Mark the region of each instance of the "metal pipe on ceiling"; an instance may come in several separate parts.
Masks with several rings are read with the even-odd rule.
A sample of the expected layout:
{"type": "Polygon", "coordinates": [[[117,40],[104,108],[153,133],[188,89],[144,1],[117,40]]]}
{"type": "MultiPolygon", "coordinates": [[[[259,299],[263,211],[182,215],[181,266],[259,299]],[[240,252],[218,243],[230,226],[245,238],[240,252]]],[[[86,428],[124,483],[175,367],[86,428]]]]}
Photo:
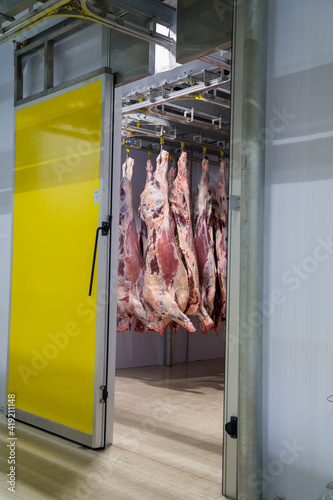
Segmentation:
{"type": "Polygon", "coordinates": [[[2,31],[0,34],[0,44],[14,38],[27,31],[48,19],[58,17],[77,18],[99,23],[100,24],[135,37],[167,47],[171,47],[174,43],[173,39],[158,33],[155,31],[125,20],[126,19],[120,19],[110,13],[106,14],[90,4],[88,0],[80,0],[76,6],[67,6],[69,0],[48,0],[46,3],[32,10],[31,9],[25,14],[17,19],[2,27],[2,31]]]}
{"type": "Polygon", "coordinates": [[[80,0],[82,8],[86,16],[91,18],[92,20],[117,31],[120,31],[129,35],[170,48],[174,44],[174,40],[171,38],[158,33],[148,28],[143,27],[131,22],[121,19],[121,20],[109,13],[106,14],[92,5],[88,0],[80,0]]]}
{"type": "Polygon", "coordinates": [[[68,0],[48,0],[47,2],[31,11],[21,16],[16,20],[12,22],[8,25],[2,27],[2,32],[0,35],[0,44],[12,39],[48,19],[51,14],[54,10],[59,8],[68,3],[68,0]]]}

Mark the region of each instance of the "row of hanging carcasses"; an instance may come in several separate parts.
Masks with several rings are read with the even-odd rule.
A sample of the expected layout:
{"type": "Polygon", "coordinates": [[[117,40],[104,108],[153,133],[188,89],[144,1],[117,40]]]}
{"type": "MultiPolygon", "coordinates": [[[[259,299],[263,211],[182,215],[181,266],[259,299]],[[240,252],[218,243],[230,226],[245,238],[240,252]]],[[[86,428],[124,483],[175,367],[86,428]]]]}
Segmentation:
{"type": "Polygon", "coordinates": [[[147,163],[147,174],[145,187],[140,197],[139,213],[141,220],[141,229],[137,231],[133,209],[132,179],[134,163],[133,158],[127,158],[122,167],[122,177],[120,190],[118,290],[117,319],[117,331],[129,331],[135,319],[135,331],[156,331],[162,333],[167,326],[172,326],[176,332],[180,325],[192,333],[196,330],[189,316],[197,316],[199,329],[205,334],[214,327],[217,332],[225,316],[226,304],[227,244],[227,219],[228,213],[227,190],[227,173],[225,160],[221,158],[218,179],[215,192],[211,194],[209,186],[209,163],[207,157],[202,160],[202,172],[196,195],[193,221],[192,218],[187,155],[184,151],[179,158],[177,176],[173,167],[168,172],[168,152],[162,150],[156,161],[155,172],[150,158],[147,163]]]}

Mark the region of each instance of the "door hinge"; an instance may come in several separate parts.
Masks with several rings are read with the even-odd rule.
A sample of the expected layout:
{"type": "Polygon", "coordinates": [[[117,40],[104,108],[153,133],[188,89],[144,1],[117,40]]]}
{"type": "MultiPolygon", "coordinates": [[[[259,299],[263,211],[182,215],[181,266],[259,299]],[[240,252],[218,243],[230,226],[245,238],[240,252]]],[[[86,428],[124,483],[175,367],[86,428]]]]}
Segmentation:
{"type": "Polygon", "coordinates": [[[238,437],[237,430],[237,425],[238,421],[237,417],[232,416],[231,415],[230,422],[226,423],[225,426],[225,431],[228,433],[231,438],[236,438],[238,437]]]}
{"type": "Polygon", "coordinates": [[[100,388],[102,392],[102,398],[100,399],[100,403],[106,403],[106,399],[108,398],[108,394],[107,387],[103,385],[101,386],[100,387],[100,388]]]}
{"type": "Polygon", "coordinates": [[[112,219],[112,215],[109,215],[108,217],[108,221],[102,221],[102,225],[101,227],[103,236],[107,236],[109,234],[111,226],[112,219]]]}
{"type": "Polygon", "coordinates": [[[109,234],[110,226],[109,222],[103,221],[102,224],[102,228],[101,226],[102,232],[102,236],[107,236],[109,234]]]}
{"type": "Polygon", "coordinates": [[[229,210],[240,210],[241,206],[240,205],[240,196],[232,195],[230,195],[228,196],[229,210]]]}

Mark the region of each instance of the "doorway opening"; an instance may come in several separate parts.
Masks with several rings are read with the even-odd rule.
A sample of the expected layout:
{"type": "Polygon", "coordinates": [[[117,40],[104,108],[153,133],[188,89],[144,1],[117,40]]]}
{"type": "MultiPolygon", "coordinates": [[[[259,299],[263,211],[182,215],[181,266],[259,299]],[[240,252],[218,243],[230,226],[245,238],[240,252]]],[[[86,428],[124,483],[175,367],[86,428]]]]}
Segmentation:
{"type": "MultiPolygon", "coordinates": [[[[128,328],[120,327],[117,335],[114,428],[114,445],[136,454],[153,469],[158,468],[162,470],[172,491],[194,482],[198,490],[207,492],[207,498],[221,497],[222,454],[226,319],[223,304],[223,283],[220,288],[217,226],[213,223],[210,228],[214,249],[215,277],[215,307],[210,311],[215,323],[205,333],[201,333],[197,317],[188,315],[196,330],[191,334],[181,326],[175,328],[176,332],[168,326],[162,335],[147,326],[139,331],[135,314],[128,328]]],[[[218,217],[217,190],[221,177],[221,164],[225,161],[224,191],[228,194],[228,181],[230,150],[231,64],[231,47],[206,56],[123,87],[122,150],[121,164],[130,158],[134,160],[132,184],[132,204],[138,239],[142,225],[138,212],[147,181],[146,174],[147,161],[151,161],[155,172],[157,158],[163,150],[168,152],[168,174],[170,190],[177,171],[177,163],[183,152],[187,153],[187,172],[190,194],[191,226],[195,238],[196,230],[196,210],[204,160],[208,160],[209,190],[207,205],[212,211],[212,218],[218,217]]],[[[148,257],[143,252],[144,266],[148,257]]],[[[224,236],[228,235],[226,224],[224,236]]]]}

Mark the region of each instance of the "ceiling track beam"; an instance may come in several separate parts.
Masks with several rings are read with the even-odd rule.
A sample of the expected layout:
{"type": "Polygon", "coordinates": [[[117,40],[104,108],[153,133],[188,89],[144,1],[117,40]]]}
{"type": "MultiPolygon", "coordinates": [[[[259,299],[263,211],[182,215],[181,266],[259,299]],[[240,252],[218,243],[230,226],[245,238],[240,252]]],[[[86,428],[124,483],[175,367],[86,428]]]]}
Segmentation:
{"type": "Polygon", "coordinates": [[[76,5],[74,9],[72,4],[66,0],[49,0],[44,4],[31,11],[5,26],[2,27],[0,38],[0,44],[16,37],[48,19],[56,17],[70,17],[82,19],[92,22],[96,22],[102,25],[127,34],[134,37],[166,47],[170,47],[174,44],[174,40],[155,31],[117,17],[110,14],[106,14],[93,6],[86,0],[76,0],[76,5]]]}
{"type": "Polygon", "coordinates": [[[54,10],[68,3],[68,0],[49,0],[41,6],[37,7],[32,11],[28,11],[28,13],[20,17],[16,20],[7,25],[2,27],[2,32],[0,36],[0,44],[12,39],[44,21],[49,18],[54,10]]]}
{"type": "MultiPolygon", "coordinates": [[[[181,137],[170,138],[164,136],[165,141],[165,145],[172,148],[170,152],[172,153],[177,152],[177,148],[174,147],[179,144],[178,152],[181,147],[181,143],[184,143],[188,151],[201,153],[203,147],[207,148],[207,154],[213,154],[221,157],[221,151],[223,151],[225,157],[229,158],[229,149],[222,147],[217,144],[209,143],[200,143],[196,141],[189,139],[181,137]]],[[[121,147],[128,147],[132,149],[140,149],[148,151],[154,151],[152,147],[146,146],[143,144],[132,143],[127,142],[124,140],[121,147]]],[[[147,142],[151,141],[156,143],[156,146],[160,147],[160,135],[153,132],[145,135],[142,140],[147,142]]],[[[200,157],[189,157],[190,161],[192,159],[195,161],[202,162],[202,156],[200,157]]],[[[218,166],[220,165],[219,160],[218,162],[210,161],[210,164],[218,166]]],[[[130,139],[139,140],[140,134],[138,134],[135,138],[134,134],[130,139]]]]}
{"type": "Polygon", "coordinates": [[[217,88],[230,84],[230,77],[226,80],[222,80],[219,78],[214,80],[207,84],[203,82],[185,88],[180,90],[168,92],[165,88],[161,89],[153,89],[159,91],[160,90],[162,95],[152,98],[152,96],[149,96],[149,90],[147,91],[148,97],[145,101],[138,102],[134,104],[128,105],[123,106],[122,111],[123,114],[133,112],[141,109],[150,108],[153,104],[154,106],[162,104],[195,94],[199,94],[217,88]]]}
{"type": "Polygon", "coordinates": [[[217,132],[221,132],[222,134],[229,135],[230,131],[228,127],[224,127],[217,125],[215,125],[213,121],[210,123],[202,120],[196,119],[191,120],[190,118],[183,117],[180,115],[170,112],[159,112],[153,105],[148,111],[154,116],[163,118],[173,122],[184,124],[190,127],[194,127],[198,128],[217,132]]]}
{"type": "Polygon", "coordinates": [[[123,8],[128,11],[135,14],[140,15],[146,18],[156,18],[157,22],[165,26],[170,27],[174,22],[176,13],[176,9],[168,5],[157,0],[107,0],[109,5],[113,5],[117,7],[123,8]]]}
{"type": "Polygon", "coordinates": [[[110,14],[106,14],[101,10],[96,8],[90,4],[89,0],[80,0],[82,8],[86,16],[91,20],[113,29],[124,33],[144,40],[150,42],[170,48],[174,44],[174,40],[170,37],[165,36],[158,33],[154,30],[137,25],[124,19],[120,19],[110,14]]]}

